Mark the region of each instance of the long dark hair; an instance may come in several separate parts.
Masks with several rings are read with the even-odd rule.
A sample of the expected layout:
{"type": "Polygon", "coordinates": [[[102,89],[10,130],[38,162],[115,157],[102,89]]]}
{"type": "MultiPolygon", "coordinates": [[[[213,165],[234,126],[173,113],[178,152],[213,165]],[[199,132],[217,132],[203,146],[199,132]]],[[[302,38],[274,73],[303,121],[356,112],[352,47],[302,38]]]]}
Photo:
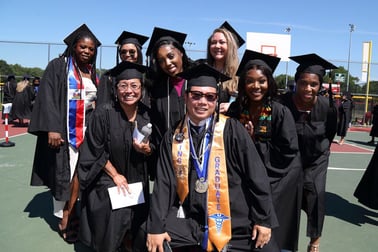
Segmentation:
{"type": "Polygon", "coordinates": [[[258,65],[254,64],[249,67],[249,68],[244,70],[240,75],[238,86],[238,96],[236,100],[237,104],[238,102],[239,111],[243,111],[241,110],[248,108],[249,104],[249,99],[247,95],[245,90],[246,82],[246,76],[249,70],[253,69],[256,70],[261,70],[268,80],[268,90],[264,98],[264,102],[266,102],[272,100],[276,98],[278,94],[278,87],[276,82],[270,69],[267,68],[261,65],[258,65]]]}
{"type": "Polygon", "coordinates": [[[167,37],[167,39],[159,40],[154,46],[152,52],[150,56],[150,64],[152,71],[155,74],[151,77],[156,80],[160,80],[166,77],[167,77],[167,75],[161,68],[159,62],[158,63],[156,59],[157,57],[157,53],[160,47],[164,45],[170,45],[176,48],[183,54],[182,59],[183,66],[183,70],[185,70],[191,66],[192,62],[187,55],[185,50],[183,46],[174,39],[172,38],[167,37]]]}

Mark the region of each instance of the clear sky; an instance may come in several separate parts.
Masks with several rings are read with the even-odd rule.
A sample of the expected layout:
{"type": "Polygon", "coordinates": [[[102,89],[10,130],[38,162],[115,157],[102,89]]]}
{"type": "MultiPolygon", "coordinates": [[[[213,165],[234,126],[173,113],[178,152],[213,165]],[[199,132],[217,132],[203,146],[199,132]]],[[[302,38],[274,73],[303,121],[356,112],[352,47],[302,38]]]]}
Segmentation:
{"type": "MultiPolygon", "coordinates": [[[[349,1],[331,0],[306,1],[290,0],[265,1],[239,0],[228,1],[198,0],[179,1],[145,0],[130,1],[126,0],[109,0],[105,1],[93,0],[66,0],[62,1],[50,0],[0,0],[1,23],[0,41],[20,41],[61,43],[66,36],[80,25],[86,23],[103,45],[101,62],[97,64],[103,68],[110,68],[114,66],[116,56],[114,42],[123,30],[150,36],[155,26],[180,31],[188,34],[186,41],[192,43],[184,46],[192,52],[188,53],[191,58],[196,59],[205,56],[203,52],[195,51],[206,51],[206,41],[212,31],[226,20],[246,39],[246,32],[253,32],[287,34],[284,28],[291,27],[291,56],[315,52],[338,66],[348,67],[349,41],[351,34],[350,71],[353,76],[361,77],[362,42],[372,41],[372,62],[370,76],[372,80],[378,80],[378,2],[370,0],[349,1]],[[350,32],[349,24],[355,24],[354,32],[350,32]]],[[[39,45],[0,43],[0,58],[11,64],[19,64],[23,66],[45,68],[48,61],[48,47],[39,45]]],[[[54,58],[64,50],[63,46],[54,45],[50,49],[50,59],[54,58]]],[[[286,64],[281,62],[275,74],[286,74],[286,64]]],[[[290,60],[288,64],[288,74],[294,75],[296,64],[290,60]]],[[[244,52],[245,46],[239,49],[240,56],[244,52]]]]}

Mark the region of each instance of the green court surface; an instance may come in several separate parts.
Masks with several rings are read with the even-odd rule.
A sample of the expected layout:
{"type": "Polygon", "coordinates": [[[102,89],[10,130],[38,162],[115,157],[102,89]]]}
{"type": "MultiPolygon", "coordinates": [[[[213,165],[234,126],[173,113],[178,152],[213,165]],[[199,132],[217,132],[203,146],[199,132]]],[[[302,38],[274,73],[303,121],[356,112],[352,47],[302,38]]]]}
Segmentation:
{"type": "MultiPolygon", "coordinates": [[[[67,244],[61,239],[56,231],[58,221],[52,214],[52,208],[51,195],[45,187],[33,187],[29,185],[36,138],[28,134],[15,137],[11,137],[11,141],[17,144],[13,147],[0,147],[0,230],[0,251],[15,252],[31,251],[48,252],[72,251],[87,252],[92,251],[79,243],[73,245],[67,244]]],[[[346,143],[342,146],[335,146],[336,151],[331,154],[327,180],[326,216],[320,248],[321,252],[357,251],[374,252],[378,251],[378,211],[367,208],[357,202],[353,195],[354,190],[371,158],[374,146],[365,144],[370,138],[367,132],[349,132],[346,138],[346,143]],[[356,151],[352,148],[361,148],[363,151],[356,151]]],[[[306,222],[305,213],[302,211],[301,227],[299,243],[299,251],[304,252],[308,243],[308,239],[305,235],[306,222]]]]}

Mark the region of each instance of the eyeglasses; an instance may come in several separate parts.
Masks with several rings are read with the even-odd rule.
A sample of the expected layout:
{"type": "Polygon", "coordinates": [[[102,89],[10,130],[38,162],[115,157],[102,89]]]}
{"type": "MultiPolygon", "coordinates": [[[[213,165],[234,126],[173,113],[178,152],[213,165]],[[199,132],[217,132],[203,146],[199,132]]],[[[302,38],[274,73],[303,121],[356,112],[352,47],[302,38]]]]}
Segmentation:
{"type": "Polygon", "coordinates": [[[191,93],[191,98],[198,101],[199,100],[203,97],[205,97],[208,102],[213,102],[217,100],[218,95],[215,93],[203,93],[199,91],[189,91],[190,95],[191,93]]]}
{"type": "Polygon", "coordinates": [[[141,87],[141,85],[136,83],[131,83],[133,84],[128,85],[130,84],[118,84],[117,86],[120,91],[126,91],[129,87],[132,91],[136,91],[140,89],[141,87]]]}
{"type": "Polygon", "coordinates": [[[124,49],[126,50],[121,50],[120,53],[121,55],[129,53],[130,56],[134,56],[136,54],[136,50],[130,49],[132,50],[128,50],[124,49]]]}

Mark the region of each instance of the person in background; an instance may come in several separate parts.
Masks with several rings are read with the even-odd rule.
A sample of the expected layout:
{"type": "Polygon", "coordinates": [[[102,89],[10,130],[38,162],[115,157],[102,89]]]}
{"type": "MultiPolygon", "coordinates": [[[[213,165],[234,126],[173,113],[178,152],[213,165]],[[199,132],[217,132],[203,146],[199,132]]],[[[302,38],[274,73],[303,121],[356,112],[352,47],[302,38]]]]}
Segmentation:
{"type": "Polygon", "coordinates": [[[3,92],[4,94],[2,103],[12,103],[16,92],[17,83],[16,80],[15,75],[11,74],[10,73],[7,77],[7,83],[6,81],[3,88],[3,92]]]}
{"type": "Polygon", "coordinates": [[[176,75],[191,66],[191,61],[187,56],[183,44],[187,35],[183,33],[178,32],[157,27],[155,27],[152,34],[146,53],[150,63],[149,66],[153,69],[149,77],[152,81],[151,97],[152,121],[158,128],[162,138],[165,132],[171,127],[175,126],[184,115],[185,113],[184,95],[186,86],[186,80],[176,75]]]}
{"type": "Polygon", "coordinates": [[[345,141],[345,137],[347,133],[351,121],[352,115],[352,105],[351,97],[349,93],[344,93],[340,102],[338,109],[338,119],[337,136],[340,136],[340,139],[338,143],[339,145],[343,145],[345,141]]]}
{"type": "Polygon", "coordinates": [[[231,102],[237,97],[238,79],[236,75],[237,68],[239,63],[238,50],[245,42],[244,40],[226,20],[219,28],[216,28],[208,39],[207,46],[207,63],[215,68],[219,71],[231,77],[231,80],[227,81],[223,83],[221,95],[219,99],[220,105],[220,113],[226,113],[231,102]]]}
{"type": "Polygon", "coordinates": [[[378,210],[378,153],[378,144],[375,149],[374,153],[368,165],[355,190],[353,195],[356,197],[361,204],[375,210],[378,210]]]}
{"type": "Polygon", "coordinates": [[[276,226],[277,222],[272,203],[271,192],[266,170],[250,137],[242,124],[237,120],[216,113],[216,109],[218,97],[218,83],[230,79],[207,64],[201,64],[183,72],[180,76],[188,80],[188,85],[184,95],[187,112],[176,127],[172,128],[166,133],[162,142],[157,164],[157,174],[151,199],[150,213],[147,228],[147,250],[163,252],[163,245],[168,243],[176,251],[277,251],[270,247],[271,228],[276,226]]]}
{"type": "Polygon", "coordinates": [[[271,243],[276,242],[279,248],[292,251],[298,251],[298,246],[299,228],[301,208],[300,208],[302,193],[302,168],[295,124],[293,117],[289,109],[281,104],[277,100],[277,85],[273,76],[273,72],[281,60],[279,58],[246,49],[236,74],[239,76],[238,95],[236,101],[231,104],[226,114],[239,120],[247,129],[266,168],[270,183],[272,192],[273,203],[279,224],[279,227],[272,229],[271,243]]]}
{"type": "MultiPolygon", "coordinates": [[[[7,77],[7,82],[4,84],[3,89],[3,99],[2,103],[4,104],[8,103],[12,103],[16,92],[17,84],[15,76],[16,75],[10,74],[7,77]]],[[[13,120],[12,115],[10,114],[8,114],[8,122],[12,122],[13,120]]],[[[5,115],[3,114],[2,113],[2,117],[3,121],[5,119],[5,115]]]]}
{"type": "MultiPolygon", "coordinates": [[[[114,43],[117,45],[116,61],[117,66],[120,62],[127,61],[134,63],[143,64],[143,60],[142,47],[149,38],[143,35],[138,34],[127,31],[123,31],[114,43]]],[[[96,105],[100,105],[104,103],[112,102],[115,94],[114,86],[115,86],[110,75],[110,71],[107,71],[101,76],[99,85],[97,95],[96,105]]],[[[148,106],[149,102],[148,96],[144,94],[142,98],[146,99],[146,103],[148,106]]]]}
{"type": "Polygon", "coordinates": [[[47,186],[51,191],[53,197],[54,215],[61,219],[58,225],[58,230],[63,239],[69,242],[75,242],[77,238],[77,228],[78,220],[75,215],[74,208],[78,198],[79,186],[76,174],[76,166],[79,154],[79,148],[83,142],[86,124],[94,107],[98,82],[96,71],[96,64],[97,49],[101,44],[84,23],[63,40],[67,46],[62,56],[50,61],[44,72],[38,94],[34,104],[33,110],[28,132],[37,136],[31,181],[31,186],[47,186]]]}
{"type": "Polygon", "coordinates": [[[32,84],[34,91],[35,95],[39,94],[38,93],[40,82],[40,77],[36,76],[33,78],[32,84]]]}
{"type": "Polygon", "coordinates": [[[372,126],[369,135],[371,136],[371,140],[367,143],[370,144],[374,144],[375,142],[375,137],[378,137],[378,104],[377,102],[373,108],[372,115],[372,126]]]}
{"type": "Polygon", "coordinates": [[[18,119],[18,125],[24,127],[22,126],[27,126],[27,123],[23,120],[29,120],[31,116],[33,103],[32,105],[35,95],[33,88],[30,84],[30,76],[28,75],[24,75],[23,80],[17,83],[16,92],[14,98],[12,102],[12,106],[10,114],[12,115],[12,120],[18,119]]]}
{"type": "Polygon", "coordinates": [[[147,68],[142,65],[124,61],[110,70],[110,75],[114,77],[115,90],[114,103],[97,106],[86,131],[86,136],[80,151],[80,156],[78,164],[78,174],[82,195],[81,206],[82,204],[80,231],[79,239],[85,244],[100,252],[127,251],[140,251],[145,250],[145,238],[142,233],[138,232],[141,224],[146,222],[149,208],[149,171],[152,166],[149,160],[155,152],[155,145],[148,138],[146,142],[137,141],[133,133],[137,128],[140,132],[142,127],[150,122],[150,109],[141,102],[143,87],[143,74],[147,68]],[[121,208],[113,209],[109,196],[108,189],[115,186],[119,189],[117,193],[128,194],[133,190],[128,185],[141,181],[145,203],[121,208]]]}
{"type": "Polygon", "coordinates": [[[288,107],[293,115],[295,121],[304,175],[303,180],[303,192],[302,209],[307,213],[307,236],[311,238],[308,247],[308,252],[318,252],[325,216],[325,193],[326,177],[330,152],[330,147],[336,133],[337,127],[337,110],[329,98],[318,95],[322,84],[326,69],[336,69],[337,67],[322,58],[315,53],[290,57],[294,62],[300,63],[295,72],[296,93],[287,93],[281,97],[281,102],[288,107]]]}

